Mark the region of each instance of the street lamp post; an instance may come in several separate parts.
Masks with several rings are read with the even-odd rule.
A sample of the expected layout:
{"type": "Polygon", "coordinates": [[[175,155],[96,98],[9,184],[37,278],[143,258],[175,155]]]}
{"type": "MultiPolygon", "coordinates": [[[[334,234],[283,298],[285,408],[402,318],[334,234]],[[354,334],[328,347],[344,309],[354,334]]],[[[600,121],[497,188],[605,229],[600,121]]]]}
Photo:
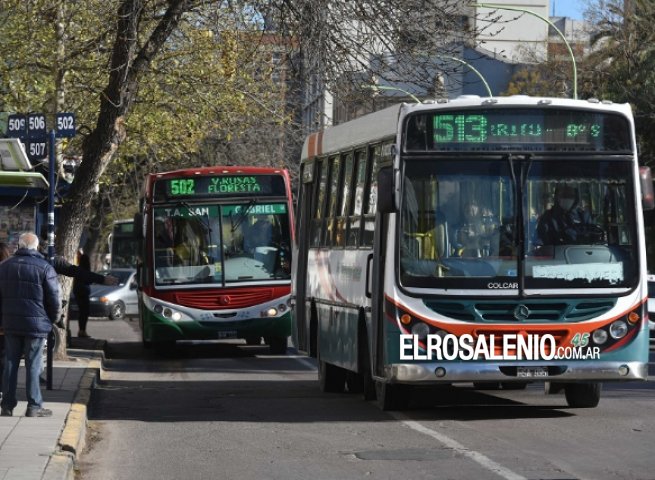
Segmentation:
{"type": "Polygon", "coordinates": [[[529,14],[538,18],[545,22],[555,30],[563,41],[568,51],[571,58],[573,70],[573,98],[577,100],[577,67],[574,55],[569,43],[563,33],[547,18],[533,11],[517,7],[508,6],[503,4],[485,3],[474,3],[473,6],[504,10],[521,12],[529,14]]]}
{"type": "Polygon", "coordinates": [[[469,63],[463,60],[456,57],[450,56],[441,56],[442,58],[450,60],[457,62],[466,66],[473,72],[478,76],[483,83],[489,97],[493,96],[492,92],[488,83],[482,74],[474,67],[469,63]]]}
{"type": "Polygon", "coordinates": [[[374,91],[382,90],[397,91],[401,92],[413,99],[416,103],[421,104],[421,100],[413,94],[401,88],[397,87],[381,85],[369,84],[365,84],[361,87],[370,89],[374,91]]]}

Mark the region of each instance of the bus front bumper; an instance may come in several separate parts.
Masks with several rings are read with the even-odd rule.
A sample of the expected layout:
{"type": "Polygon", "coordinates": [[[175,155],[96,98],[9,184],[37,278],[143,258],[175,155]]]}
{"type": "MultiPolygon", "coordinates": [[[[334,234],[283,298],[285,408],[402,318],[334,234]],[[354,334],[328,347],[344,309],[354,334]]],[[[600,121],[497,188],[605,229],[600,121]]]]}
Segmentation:
{"type": "Polygon", "coordinates": [[[420,384],[437,384],[461,382],[486,382],[539,381],[566,382],[589,381],[625,381],[646,380],[648,376],[648,363],[639,362],[598,361],[579,363],[567,363],[547,362],[536,364],[466,363],[456,363],[438,362],[407,364],[393,364],[385,367],[386,381],[393,383],[420,384]]]}

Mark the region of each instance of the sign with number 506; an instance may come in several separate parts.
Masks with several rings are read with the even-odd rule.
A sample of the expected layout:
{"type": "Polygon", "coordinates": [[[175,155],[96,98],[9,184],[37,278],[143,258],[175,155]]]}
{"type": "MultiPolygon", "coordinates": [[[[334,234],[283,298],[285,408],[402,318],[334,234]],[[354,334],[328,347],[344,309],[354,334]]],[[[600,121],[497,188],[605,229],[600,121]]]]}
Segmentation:
{"type": "Polygon", "coordinates": [[[72,113],[57,113],[56,116],[56,123],[57,137],[71,137],[75,136],[76,132],[75,121],[75,115],[72,113]]]}

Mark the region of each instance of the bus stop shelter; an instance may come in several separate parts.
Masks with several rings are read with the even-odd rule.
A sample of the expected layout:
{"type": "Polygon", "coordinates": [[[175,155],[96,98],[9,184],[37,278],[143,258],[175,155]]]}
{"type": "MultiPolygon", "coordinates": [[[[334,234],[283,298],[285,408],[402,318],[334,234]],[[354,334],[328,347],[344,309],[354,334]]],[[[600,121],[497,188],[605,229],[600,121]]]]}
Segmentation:
{"type": "Polygon", "coordinates": [[[41,225],[46,224],[45,219],[47,218],[49,185],[43,174],[34,171],[21,142],[14,138],[0,139],[0,242],[5,242],[15,249],[20,233],[27,231],[32,231],[38,233],[41,225]]]}

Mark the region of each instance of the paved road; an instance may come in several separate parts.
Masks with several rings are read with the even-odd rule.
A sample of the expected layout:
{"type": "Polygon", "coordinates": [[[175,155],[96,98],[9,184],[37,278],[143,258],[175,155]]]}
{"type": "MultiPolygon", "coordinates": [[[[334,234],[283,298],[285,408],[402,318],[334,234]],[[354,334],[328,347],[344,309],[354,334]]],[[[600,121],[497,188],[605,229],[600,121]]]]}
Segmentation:
{"type": "MultiPolygon", "coordinates": [[[[105,380],[96,391],[90,414],[91,440],[79,466],[81,479],[290,479],[412,478],[483,479],[655,479],[655,383],[607,385],[598,409],[568,410],[563,396],[544,396],[540,387],[530,386],[525,391],[483,392],[464,387],[445,389],[422,397],[404,414],[389,414],[353,395],[323,394],[318,391],[315,368],[306,358],[268,356],[265,347],[248,347],[230,343],[184,347],[177,358],[162,360],[141,349],[136,333],[111,340],[105,380]]],[[[99,322],[91,326],[91,332],[100,328],[99,322]]]]}

